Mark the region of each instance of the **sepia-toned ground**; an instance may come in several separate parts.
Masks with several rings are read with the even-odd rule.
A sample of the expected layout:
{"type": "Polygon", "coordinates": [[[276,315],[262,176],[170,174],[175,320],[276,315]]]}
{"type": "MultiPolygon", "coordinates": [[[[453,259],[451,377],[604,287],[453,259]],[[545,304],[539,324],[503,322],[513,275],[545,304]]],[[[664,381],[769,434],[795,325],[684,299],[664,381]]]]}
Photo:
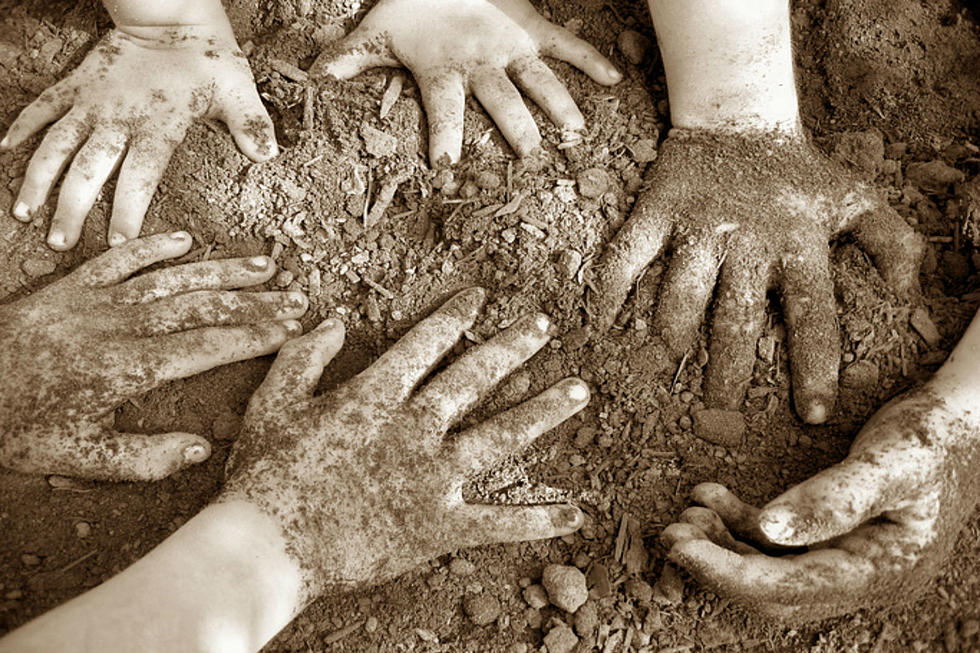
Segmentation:
{"type": "MultiPolygon", "coordinates": [[[[348,30],[368,6],[354,0],[232,0],[228,10],[277,128],[283,154],[266,164],[249,164],[220,124],[198,124],[178,151],[149,212],[143,233],[186,228],[197,242],[187,261],[265,252],[274,256],[282,271],[272,286],[305,290],[311,298],[307,327],[328,316],[341,318],[348,328],[348,345],[326,372],[325,386],[353,375],[452,292],[477,283],[489,289],[489,301],[472,339],[485,338],[529,310],[545,310],[560,324],[561,337],[503,384],[475,415],[487,415],[576,373],[595,388],[589,408],[539,441],[510,470],[525,471],[531,483],[561,488],[591,516],[586,529],[559,540],[460,551],[373,590],[317,602],[267,646],[267,651],[534,651],[557,622],[574,620],[554,606],[531,608],[521,594],[549,563],[574,564],[589,573],[596,627],[578,651],[979,651],[980,634],[980,522],[966,527],[941,575],[906,604],[793,628],[749,616],[666,563],[658,533],[689,504],[689,490],[701,481],[720,481],[759,504],[843,457],[860,424],[886,400],[926,378],[941,363],[980,304],[980,205],[971,219],[969,182],[980,172],[980,15],[957,0],[797,0],[792,7],[804,121],[821,150],[875,179],[897,209],[930,242],[921,277],[924,301],[942,341],[931,347],[909,321],[915,307],[892,296],[863,252],[845,238],[836,245],[833,264],[842,337],[841,396],[836,415],[824,427],[803,426],[791,408],[784,325],[775,295],[743,412],[746,433],[714,444],[696,436],[691,419],[701,408],[704,338],[678,370],[655,368],[647,331],[664,262],[650,266],[610,336],[584,342],[585,290],[603,246],[630,213],[644,173],[669,125],[665,82],[645,4],[635,0],[539,0],[539,10],[598,46],[627,74],[617,87],[601,88],[567,65],[551,62],[586,114],[590,131],[581,146],[559,150],[560,133],[535,109],[548,156],[531,170],[517,160],[474,100],[467,106],[464,157],[448,187],[427,167],[425,118],[411,76],[387,116],[380,116],[381,98],[400,72],[381,68],[344,83],[303,81],[288,65],[308,68],[322,45],[348,30]],[[920,189],[904,175],[909,163],[937,160],[962,171],[966,183],[920,189]],[[481,627],[463,609],[467,598],[478,596],[495,619],[481,627]],[[626,29],[641,35],[631,41],[645,56],[639,66],[629,62],[617,44],[626,29]],[[399,185],[387,210],[370,211],[385,185],[399,185]]],[[[0,634],[109,578],[151,549],[207,503],[221,483],[223,465],[249,396],[271,362],[266,358],[220,368],[126,403],[116,415],[121,428],[132,431],[192,430],[213,440],[211,460],[159,483],[106,484],[44,479],[0,471],[0,634]]],[[[76,65],[112,24],[97,3],[0,0],[0,132],[33,97],[76,65]]],[[[28,226],[0,214],[0,297],[21,297],[103,250],[111,184],[89,218],[79,247],[61,255],[44,246],[50,206],[28,226]]],[[[9,212],[32,148],[0,154],[0,212],[9,212]]]]}

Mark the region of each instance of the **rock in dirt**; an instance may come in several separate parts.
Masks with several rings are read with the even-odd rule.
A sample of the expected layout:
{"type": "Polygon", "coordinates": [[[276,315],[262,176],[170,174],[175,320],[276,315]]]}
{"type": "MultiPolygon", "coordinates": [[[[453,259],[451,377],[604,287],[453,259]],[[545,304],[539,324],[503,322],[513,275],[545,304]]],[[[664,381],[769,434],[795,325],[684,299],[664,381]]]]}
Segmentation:
{"type": "Polygon", "coordinates": [[[657,602],[666,605],[677,605],[681,603],[683,599],[683,581],[677,569],[670,564],[666,564],[663,569],[661,576],[654,586],[653,597],[657,602]]]}
{"type": "Polygon", "coordinates": [[[908,165],[905,172],[906,178],[922,189],[935,192],[942,191],[951,184],[960,182],[965,179],[964,173],[948,165],[942,161],[937,159],[927,162],[916,162],[908,165]]]}
{"type": "Polygon", "coordinates": [[[744,435],[746,427],[744,418],[740,412],[717,409],[706,409],[694,413],[693,420],[694,433],[699,438],[710,443],[727,447],[734,447],[740,444],[744,435]]]}
{"type": "Polygon", "coordinates": [[[491,595],[487,594],[470,594],[464,600],[464,611],[473,623],[479,626],[484,626],[494,622],[500,614],[501,606],[499,601],[491,595]]]}
{"type": "Polygon", "coordinates": [[[547,591],[550,602],[554,605],[573,614],[588,598],[588,590],[585,576],[577,567],[553,564],[545,568],[542,575],[542,584],[547,591]]]}
{"type": "Polygon", "coordinates": [[[587,601],[575,614],[574,623],[574,627],[579,636],[585,638],[591,637],[595,632],[598,626],[599,621],[598,612],[596,605],[593,601],[587,601]]]}
{"type": "Polygon", "coordinates": [[[910,324],[913,328],[926,342],[930,347],[934,348],[938,347],[941,342],[941,337],[927,310],[921,307],[915,309],[910,317],[910,324]]]}
{"type": "Polygon", "coordinates": [[[569,626],[564,623],[560,623],[553,627],[544,638],[544,642],[547,648],[548,653],[570,653],[574,650],[578,643],[578,638],[569,626]]]}
{"type": "Polygon", "coordinates": [[[631,145],[627,146],[635,162],[639,164],[648,163],[654,161],[657,157],[658,153],[657,148],[656,141],[652,139],[640,139],[631,145]]]}
{"type": "Polygon", "coordinates": [[[449,565],[450,572],[454,575],[459,576],[467,576],[473,573],[476,568],[472,562],[463,558],[453,558],[449,565]]]}
{"type": "Polygon", "coordinates": [[[588,573],[588,586],[590,589],[590,594],[595,598],[600,599],[608,597],[611,593],[611,585],[608,568],[604,565],[600,564],[594,564],[588,573]]]}
{"type": "Polygon", "coordinates": [[[627,29],[620,33],[617,40],[617,44],[619,49],[630,63],[634,65],[640,65],[645,58],[647,53],[651,46],[651,41],[646,37],[637,31],[627,29]]]}
{"type": "Polygon", "coordinates": [[[503,182],[500,176],[492,172],[486,171],[480,171],[474,178],[474,182],[478,188],[485,190],[494,190],[500,187],[503,182]]]}
{"type": "Polygon", "coordinates": [[[834,141],[834,158],[851,165],[873,177],[877,175],[884,161],[885,148],[882,135],[875,131],[863,131],[859,132],[846,132],[836,135],[834,141]]]}
{"type": "Polygon", "coordinates": [[[572,249],[563,249],[559,255],[557,263],[560,273],[567,278],[573,279],[581,266],[583,259],[582,255],[578,252],[572,249]]]}
{"type": "Polygon", "coordinates": [[[599,197],[608,190],[610,183],[609,175],[603,168],[590,168],[581,172],[577,178],[577,183],[579,192],[583,197],[595,199],[599,197]]]}
{"type": "Polygon", "coordinates": [[[56,263],[52,261],[41,259],[28,259],[22,263],[22,270],[30,277],[35,278],[45,276],[53,273],[56,269],[56,263]]]}
{"type": "Polygon", "coordinates": [[[546,607],[548,604],[548,596],[544,587],[539,584],[534,584],[527,587],[523,592],[523,597],[527,604],[533,608],[540,609],[546,607]]]}
{"type": "Polygon", "coordinates": [[[393,155],[396,151],[397,147],[397,139],[394,137],[368,124],[362,124],[360,132],[365,144],[366,151],[371,155],[379,158],[393,155]]]}

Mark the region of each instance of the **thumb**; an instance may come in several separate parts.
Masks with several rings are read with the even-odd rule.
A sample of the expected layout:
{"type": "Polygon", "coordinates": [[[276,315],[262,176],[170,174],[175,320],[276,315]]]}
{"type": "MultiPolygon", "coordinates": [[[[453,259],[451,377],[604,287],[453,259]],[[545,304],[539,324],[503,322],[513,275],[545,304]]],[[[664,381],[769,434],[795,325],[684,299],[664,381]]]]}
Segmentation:
{"type": "Polygon", "coordinates": [[[255,162],[263,162],[276,157],[279,153],[274,126],[251,78],[226,90],[221,99],[217,113],[217,117],[225,122],[239,149],[250,159],[255,162]]]}
{"type": "Polygon", "coordinates": [[[891,482],[890,466],[879,461],[872,463],[849,458],[792,488],[765,506],[759,514],[759,526],[765,536],[776,543],[789,546],[803,546],[825,541],[852,531],[868,520],[881,513],[891,482]]]}
{"type": "Polygon", "coordinates": [[[196,435],[180,432],[150,435],[121,433],[111,429],[92,426],[73,432],[64,432],[31,443],[22,457],[10,466],[20,471],[62,475],[97,480],[124,481],[150,481],[162,479],[186,467],[206,460],[212,454],[209,441],[196,435]]]}
{"type": "Polygon", "coordinates": [[[382,66],[400,66],[401,64],[391,51],[384,33],[372,29],[367,20],[345,37],[328,45],[320,54],[309,70],[310,74],[316,77],[331,76],[341,80],[350,79],[371,68],[382,66]]]}
{"type": "Polygon", "coordinates": [[[456,530],[459,546],[464,547],[500,543],[507,543],[560,537],[577,531],[584,523],[584,514],[576,507],[566,504],[558,504],[526,506],[463,504],[458,509],[458,523],[456,530]]]}

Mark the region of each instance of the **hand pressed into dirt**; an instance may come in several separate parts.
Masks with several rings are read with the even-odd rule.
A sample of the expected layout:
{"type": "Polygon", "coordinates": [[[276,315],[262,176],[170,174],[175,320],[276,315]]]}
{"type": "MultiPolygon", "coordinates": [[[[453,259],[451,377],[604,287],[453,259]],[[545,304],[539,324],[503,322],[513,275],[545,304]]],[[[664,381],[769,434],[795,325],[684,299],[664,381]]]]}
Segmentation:
{"type": "Polygon", "coordinates": [[[117,433],[112,426],[113,411],[123,402],[173,379],[184,378],[227,363],[271,353],[302,328],[294,320],[306,311],[306,297],[298,293],[231,293],[229,289],[262,283],[271,277],[276,269],[268,258],[232,259],[172,267],[126,279],[144,267],[188,253],[192,242],[190,235],[179,232],[130,241],[88,262],[64,278],[23,299],[0,306],[0,426],[0,465],[23,472],[50,473],[113,480],[155,480],[210,456],[210,444],[194,434],[139,435],[117,433]]]}
{"type": "Polygon", "coordinates": [[[114,246],[139,235],[146,210],[171,157],[193,121],[208,116],[225,121],[243,153],[260,162],[278,153],[272,125],[256,91],[250,68],[233,41],[217,38],[204,27],[140,27],[114,29],[92,50],[75,72],[43,93],[16,118],[2,142],[2,147],[15,147],[54,121],[32,158],[12,212],[15,218],[28,221],[47,199],[65,167],[71,164],[63,180],[47,243],[56,250],[70,249],[78,241],[84,221],[107,179],[120,170],[107,241],[114,246]]]}
{"type": "Polygon", "coordinates": [[[518,406],[447,438],[445,433],[494,386],[550,340],[551,322],[543,315],[529,315],[483,345],[472,348],[419,389],[418,385],[474,322],[484,301],[483,290],[473,289],[458,294],[415,327],[365,371],[323,396],[312,395],[324,367],[343,345],[343,327],[328,320],[311,333],[284,346],[265,381],[249,402],[241,435],[229,459],[227,484],[218,501],[249,501],[280,522],[291,554],[305,573],[307,599],[392,578],[433,557],[467,546],[560,536],[577,530],[583,522],[582,512],[569,505],[510,506],[465,504],[461,488],[467,477],[503,459],[582,409],[588,401],[588,388],[578,379],[567,379],[518,406]]]}
{"type": "Polygon", "coordinates": [[[542,18],[526,0],[381,0],[348,37],[323,52],[310,72],[348,79],[371,67],[404,65],[416,76],[429,122],[430,163],[457,162],[461,155],[465,98],[468,92],[476,96],[519,157],[534,153],[541,141],[540,133],[516,87],[515,83],[563,129],[572,132],[583,129],[586,122],[571,96],[550,69],[539,58],[541,54],[570,62],[601,84],[615,84],[622,76],[595,48],[542,18]]]}
{"type": "Polygon", "coordinates": [[[707,405],[732,409],[740,404],[752,374],[756,345],[764,322],[767,290],[778,287],[789,335],[789,350],[796,410],[807,423],[823,423],[836,402],[839,341],[829,260],[829,241],[848,230],[873,257],[882,275],[898,292],[911,293],[918,289],[917,272],[923,249],[922,240],[874,190],[854,179],[815,150],[801,134],[770,134],[740,135],[691,132],[674,129],[648,174],[646,187],[631,218],[613,240],[602,260],[596,293],[591,296],[591,310],[601,330],[610,328],[634,281],[653,259],[669,249],[670,263],[661,286],[653,327],[675,359],[680,359],[692,344],[710,300],[714,299],[704,397],[707,405]]]}
{"type": "Polygon", "coordinates": [[[682,565],[713,591],[732,598],[761,613],[792,620],[812,620],[837,615],[873,604],[892,605],[898,599],[912,599],[928,584],[950,552],[957,534],[976,508],[980,482],[974,468],[980,460],[980,418],[975,413],[965,417],[950,409],[942,397],[927,387],[894,400],[875,415],[857,437],[847,459],[791,489],[760,510],[743,503],[719,484],[701,484],[694,489],[694,499],[707,508],[685,510],[679,523],[669,525],[662,535],[672,560],[682,565]],[[772,552],[780,547],[812,547],[781,557],[772,552]],[[769,555],[753,548],[761,545],[769,555]]]}

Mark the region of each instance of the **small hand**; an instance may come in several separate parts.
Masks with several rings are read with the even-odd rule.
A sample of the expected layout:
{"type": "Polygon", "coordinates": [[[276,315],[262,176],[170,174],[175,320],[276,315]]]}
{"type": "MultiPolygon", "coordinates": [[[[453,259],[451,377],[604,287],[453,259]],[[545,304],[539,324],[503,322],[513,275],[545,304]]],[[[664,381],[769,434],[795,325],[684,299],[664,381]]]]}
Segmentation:
{"type": "Polygon", "coordinates": [[[736,409],[752,376],[756,346],[765,318],[767,289],[779,287],[789,338],[789,350],[796,411],[809,423],[822,423],[830,414],[836,401],[839,341],[830,265],[829,240],[848,230],[873,257],[884,279],[900,293],[914,293],[923,245],[920,237],[871,189],[819,154],[802,135],[771,135],[745,136],[672,130],[647,178],[647,186],[628,222],[613,239],[602,261],[592,311],[602,331],[612,324],[636,277],[668,246],[672,251],[669,267],[662,282],[652,329],[678,361],[693,343],[710,299],[715,296],[704,400],[709,406],[736,409]]]}
{"type": "Polygon", "coordinates": [[[308,600],[330,590],[342,590],[390,579],[431,558],[466,546],[554,537],[576,531],[584,521],[580,511],[568,505],[514,506],[471,505],[463,501],[461,488],[466,478],[511,454],[586,406],[589,392],[581,381],[568,378],[519,406],[446,438],[447,429],[469,411],[487,391],[547,343],[551,324],[543,314],[526,317],[483,345],[475,346],[421,387],[417,387],[475,320],[485,294],[475,289],[461,292],[409,332],[368,369],[328,393],[312,396],[323,369],[343,344],[343,326],[327,320],[313,332],[284,346],[266,379],[249,402],[241,435],[228,462],[228,480],[219,501],[249,501],[280,522],[291,554],[305,574],[308,600]]]}
{"type": "Polygon", "coordinates": [[[126,279],[144,267],[188,253],[192,240],[188,234],[181,232],[131,241],[81,265],[74,272],[29,296],[0,307],[0,462],[2,466],[24,472],[51,473],[111,480],[156,480],[211,455],[207,440],[192,434],[141,435],[117,433],[113,428],[113,411],[123,402],[173,379],[184,378],[224,364],[272,353],[301,328],[293,319],[305,313],[306,297],[299,293],[245,293],[226,290],[266,282],[276,269],[267,257],[213,261],[170,267],[126,279]]]}
{"type": "Polygon", "coordinates": [[[472,92],[501,130],[508,143],[520,157],[531,153],[539,146],[542,136],[513,82],[537,103],[562,130],[583,130],[585,120],[571,96],[551,70],[540,59],[541,54],[569,62],[601,84],[616,84],[622,76],[595,48],[542,18],[526,0],[381,0],[355,30],[320,56],[310,71],[346,80],[372,67],[405,65],[417,79],[429,124],[431,165],[457,162],[461,156],[465,95],[472,92]]]}
{"type": "Polygon", "coordinates": [[[980,492],[976,466],[980,459],[980,417],[975,412],[962,414],[927,386],[895,400],[877,413],[861,430],[845,460],[793,488],[760,510],[743,503],[721,485],[706,483],[695,487],[694,499],[705,506],[687,509],[662,535],[671,559],[686,568],[712,591],[735,600],[758,612],[787,619],[815,620],[874,605],[889,605],[912,597],[931,581],[955,544],[957,534],[972,515],[980,492]],[[770,551],[769,555],[733,538],[731,533],[770,551]],[[805,552],[799,548],[780,556],[775,551],[788,547],[811,547],[805,552]]]}
{"type": "Polygon", "coordinates": [[[2,148],[14,148],[52,121],[56,121],[32,157],[13,210],[14,217],[25,222],[44,204],[63,170],[71,163],[63,180],[47,243],[56,250],[68,250],[78,242],[84,221],[107,180],[119,170],[107,241],[112,247],[139,235],[146,211],[174,150],[183,140],[190,125],[199,118],[212,117],[226,122],[239,147],[251,160],[265,161],[278,153],[272,124],[259,98],[248,63],[232,39],[202,27],[135,27],[112,30],[68,77],[45,91],[17,117],[0,144],[2,148]]]}

